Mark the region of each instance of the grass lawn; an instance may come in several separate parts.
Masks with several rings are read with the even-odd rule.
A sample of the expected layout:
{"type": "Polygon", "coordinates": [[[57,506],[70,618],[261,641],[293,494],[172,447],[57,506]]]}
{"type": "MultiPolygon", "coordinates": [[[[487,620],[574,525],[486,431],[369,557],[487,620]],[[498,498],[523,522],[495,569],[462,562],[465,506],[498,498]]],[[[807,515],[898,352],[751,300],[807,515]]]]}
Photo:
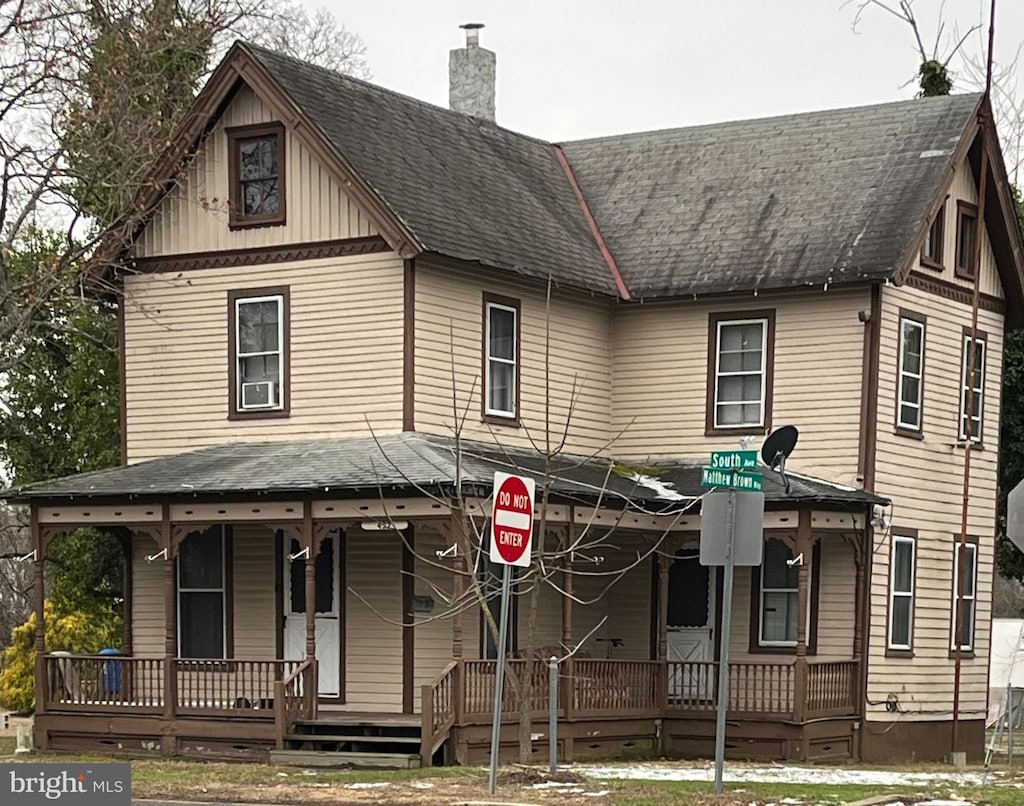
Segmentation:
{"type": "Polygon", "coordinates": [[[16,737],[0,737],[0,757],[12,755],[14,752],[16,745],[16,737]]]}
{"type": "MultiPolygon", "coordinates": [[[[152,798],[294,804],[350,804],[362,806],[446,804],[489,799],[485,769],[450,767],[403,771],[315,771],[261,764],[183,762],[146,759],[133,761],[133,795],[138,798],[152,798]]],[[[579,781],[577,785],[568,784],[565,789],[535,789],[531,783],[544,777],[539,771],[513,767],[503,772],[497,795],[497,800],[563,806],[660,806],[667,803],[700,806],[733,806],[778,803],[785,797],[806,804],[827,804],[835,806],[885,794],[903,797],[906,804],[925,797],[959,799],[989,806],[1018,806],[1024,802],[1024,789],[1004,783],[987,787],[960,787],[944,781],[925,787],[916,784],[903,786],[749,783],[728,785],[725,796],[712,796],[710,782],[618,781],[585,780],[569,770],[566,777],[579,781]]],[[[97,762],[107,758],[33,755],[32,760],[97,762]]]]}

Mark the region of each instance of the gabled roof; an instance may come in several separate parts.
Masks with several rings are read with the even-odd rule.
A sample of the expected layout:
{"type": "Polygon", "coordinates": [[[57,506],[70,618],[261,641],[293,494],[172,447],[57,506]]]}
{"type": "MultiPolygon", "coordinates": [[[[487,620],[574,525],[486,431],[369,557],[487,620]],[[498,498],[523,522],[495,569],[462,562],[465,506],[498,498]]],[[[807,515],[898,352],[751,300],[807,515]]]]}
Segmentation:
{"type": "Polygon", "coordinates": [[[975,121],[981,96],[974,94],[924,99],[563,143],[580,185],[634,297],[643,298],[845,284],[894,278],[941,184],[959,143],[975,121]]]}
{"type": "MultiPolygon", "coordinates": [[[[172,498],[193,500],[245,495],[311,495],[334,497],[409,494],[418,490],[451,491],[458,475],[454,439],[408,432],[397,435],[228,444],[25,486],[2,493],[8,501],[20,503],[132,497],[142,499],[172,498]]],[[[647,467],[644,472],[668,483],[668,495],[657,485],[638,480],[607,459],[565,455],[559,456],[552,470],[552,493],[568,501],[619,507],[632,504],[648,510],[675,509],[708,491],[700,485],[701,465],[690,460],[661,461],[655,471],[647,467]]],[[[493,444],[462,441],[461,481],[464,491],[485,493],[491,489],[495,469],[543,478],[543,460],[537,452],[520,449],[503,450],[493,444]]],[[[767,503],[808,502],[843,506],[886,502],[873,494],[805,476],[791,476],[788,494],[778,473],[762,468],[767,503]]]]}

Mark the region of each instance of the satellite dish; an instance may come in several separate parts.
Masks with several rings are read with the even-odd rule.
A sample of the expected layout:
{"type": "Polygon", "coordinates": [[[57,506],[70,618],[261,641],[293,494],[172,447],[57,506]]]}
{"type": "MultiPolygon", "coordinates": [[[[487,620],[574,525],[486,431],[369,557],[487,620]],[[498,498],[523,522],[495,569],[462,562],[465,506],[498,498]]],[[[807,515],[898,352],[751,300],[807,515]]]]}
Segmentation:
{"type": "Polygon", "coordinates": [[[761,457],[763,461],[770,469],[778,471],[782,477],[786,493],[790,493],[790,485],[789,480],[785,473],[785,463],[797,444],[799,433],[796,427],[792,425],[786,425],[777,429],[766,438],[761,448],[761,457]]]}

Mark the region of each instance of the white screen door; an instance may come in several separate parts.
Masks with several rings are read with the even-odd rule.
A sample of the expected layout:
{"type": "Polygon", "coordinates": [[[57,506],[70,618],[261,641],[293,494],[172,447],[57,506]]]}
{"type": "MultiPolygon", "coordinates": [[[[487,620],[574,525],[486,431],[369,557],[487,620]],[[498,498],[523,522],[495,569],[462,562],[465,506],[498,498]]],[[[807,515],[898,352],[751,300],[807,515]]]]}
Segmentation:
{"type": "MultiPolygon", "coordinates": [[[[327,698],[340,697],[340,584],[339,535],[335,532],[322,541],[313,561],[315,570],[315,590],[316,658],[318,662],[318,695],[327,698]]],[[[285,544],[290,547],[284,558],[284,646],[286,659],[299,660],[305,658],[306,621],[305,612],[305,561],[301,558],[289,560],[288,556],[299,552],[299,542],[291,538],[285,544]]]]}
{"type": "Polygon", "coordinates": [[[713,569],[699,564],[699,549],[695,546],[678,551],[669,571],[669,587],[667,621],[667,660],[677,662],[671,668],[669,692],[673,698],[711,700],[714,675],[710,673],[710,668],[700,664],[714,661],[714,629],[715,575],[713,569]]]}

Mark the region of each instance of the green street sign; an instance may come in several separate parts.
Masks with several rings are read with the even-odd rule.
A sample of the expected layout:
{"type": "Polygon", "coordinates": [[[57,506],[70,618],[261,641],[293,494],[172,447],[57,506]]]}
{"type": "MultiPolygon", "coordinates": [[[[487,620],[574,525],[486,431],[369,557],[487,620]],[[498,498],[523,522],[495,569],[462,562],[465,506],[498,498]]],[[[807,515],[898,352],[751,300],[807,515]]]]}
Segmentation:
{"type": "Polygon", "coordinates": [[[724,470],[738,470],[753,469],[758,466],[758,452],[754,450],[734,450],[730,451],[716,451],[711,453],[710,468],[724,470]]]}
{"type": "MultiPolygon", "coordinates": [[[[740,472],[736,470],[720,469],[713,467],[703,467],[702,471],[701,484],[707,487],[718,487],[757,492],[762,491],[763,476],[759,473],[740,472]]],[[[736,452],[740,453],[755,453],[753,452],[736,452]]]]}

